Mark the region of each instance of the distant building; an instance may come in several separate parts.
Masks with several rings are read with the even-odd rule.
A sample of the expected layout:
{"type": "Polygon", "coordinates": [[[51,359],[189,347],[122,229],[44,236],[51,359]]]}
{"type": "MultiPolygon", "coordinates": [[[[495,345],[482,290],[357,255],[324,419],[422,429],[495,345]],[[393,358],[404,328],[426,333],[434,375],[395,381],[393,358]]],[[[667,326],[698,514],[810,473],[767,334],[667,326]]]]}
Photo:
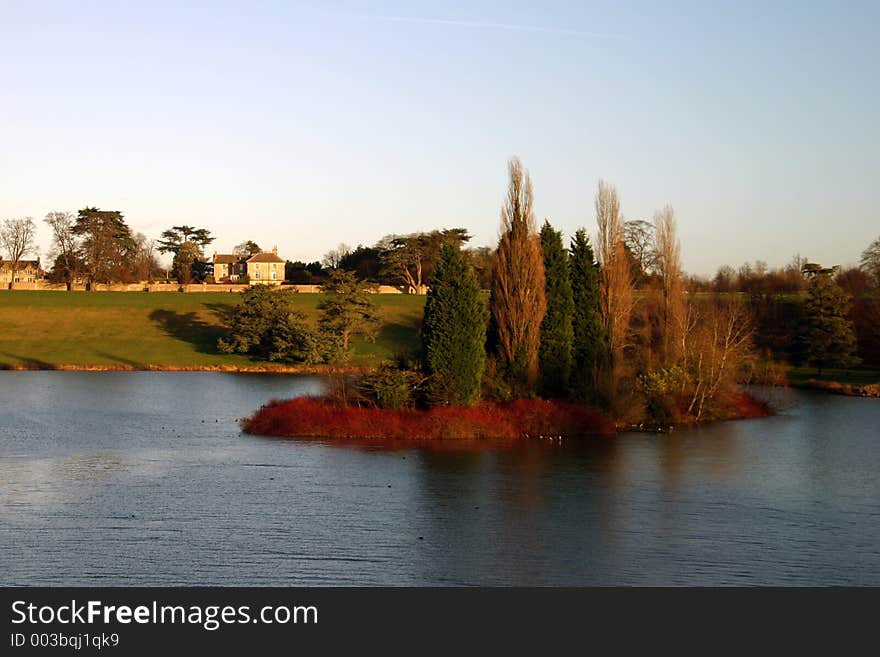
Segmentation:
{"type": "Polygon", "coordinates": [[[34,260],[19,260],[15,273],[14,281],[12,281],[12,270],[13,262],[10,260],[5,260],[0,263],[0,285],[7,288],[10,282],[19,283],[32,283],[44,277],[44,273],[40,266],[40,258],[34,260]]]}
{"type": "Polygon", "coordinates": [[[230,254],[218,254],[215,252],[212,262],[213,266],[213,275],[216,282],[234,282],[247,273],[246,259],[236,255],[230,254]]]}
{"type": "Polygon", "coordinates": [[[226,282],[235,282],[246,276],[252,285],[280,285],[284,279],[285,269],[285,261],[277,255],[277,246],[270,252],[261,252],[250,257],[231,254],[214,254],[212,261],[215,281],[219,283],[226,282]]]}
{"type": "Polygon", "coordinates": [[[247,274],[252,285],[260,284],[265,285],[280,285],[284,279],[284,272],[285,261],[277,255],[277,247],[274,247],[271,253],[267,252],[258,253],[248,259],[246,263],[247,267],[247,274]]]}

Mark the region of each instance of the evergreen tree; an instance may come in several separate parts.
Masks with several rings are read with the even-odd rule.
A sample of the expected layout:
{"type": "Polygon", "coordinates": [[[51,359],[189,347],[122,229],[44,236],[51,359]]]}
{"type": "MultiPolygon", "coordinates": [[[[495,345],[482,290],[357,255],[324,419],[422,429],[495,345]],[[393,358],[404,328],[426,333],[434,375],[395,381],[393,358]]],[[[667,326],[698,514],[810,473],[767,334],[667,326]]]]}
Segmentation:
{"type": "Polygon", "coordinates": [[[371,291],[375,287],[366,282],[358,280],[352,272],[341,270],[335,270],[320,288],[326,298],[317,306],[321,312],[318,324],[327,354],[327,360],[333,362],[345,360],[350,356],[350,345],[351,337],[358,334],[373,342],[381,319],[379,308],[375,303],[371,291]]]}
{"type": "Polygon", "coordinates": [[[303,313],[292,308],[289,292],[271,290],[268,286],[253,286],[242,292],[242,301],[234,310],[228,322],[228,338],[218,339],[218,350],[223,353],[242,353],[267,360],[306,363],[316,363],[322,360],[318,339],[303,313]]]}
{"type": "Polygon", "coordinates": [[[817,367],[820,375],[824,367],[849,367],[858,363],[859,359],[855,356],[856,348],[856,340],[852,323],[847,317],[851,304],[851,297],[832,279],[837,268],[826,269],[809,263],[803,270],[810,278],[807,297],[804,306],[806,320],[802,336],[802,340],[806,362],[817,367]]]}
{"type": "Polygon", "coordinates": [[[568,393],[572,362],[574,305],[570,274],[568,254],[563,245],[561,232],[554,230],[546,220],[540,233],[545,272],[546,310],[540,333],[539,361],[540,371],[539,391],[542,396],[550,398],[561,397],[568,393]]]}
{"type": "Polygon", "coordinates": [[[435,265],[425,306],[422,332],[423,350],[423,365],[429,377],[428,392],[431,403],[465,406],[477,401],[485,362],[485,349],[487,310],[472,268],[457,246],[447,243],[442,246],[435,265]]]}
{"type": "Polygon", "coordinates": [[[569,259],[574,310],[572,323],[573,329],[573,337],[571,386],[573,394],[579,401],[597,402],[598,373],[607,364],[606,345],[600,306],[599,279],[599,267],[595,260],[594,253],[585,229],[579,229],[572,240],[569,259]]]}
{"type": "Polygon", "coordinates": [[[110,283],[123,280],[130,277],[131,263],[136,251],[136,243],[130,229],[120,211],[105,211],[92,207],[88,207],[79,211],[72,229],[73,234],[80,239],[80,257],[84,265],[84,273],[87,279],[87,289],[91,289],[92,283],[110,283]]]}

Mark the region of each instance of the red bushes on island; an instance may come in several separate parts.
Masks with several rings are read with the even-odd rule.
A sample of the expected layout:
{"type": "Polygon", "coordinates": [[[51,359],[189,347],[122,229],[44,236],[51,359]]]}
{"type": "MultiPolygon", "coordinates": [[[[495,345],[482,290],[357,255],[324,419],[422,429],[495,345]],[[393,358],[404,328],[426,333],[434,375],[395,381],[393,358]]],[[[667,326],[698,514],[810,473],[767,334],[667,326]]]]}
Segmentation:
{"type": "Polygon", "coordinates": [[[485,403],[471,407],[437,407],[427,410],[391,410],[372,407],[342,406],[324,398],[301,397],[288,400],[274,400],[243,421],[243,430],[251,434],[292,437],[332,438],[419,439],[468,439],[564,436],[609,435],[615,432],[613,423],[601,412],[565,402],[536,399],[522,399],[504,403],[485,403]]]}

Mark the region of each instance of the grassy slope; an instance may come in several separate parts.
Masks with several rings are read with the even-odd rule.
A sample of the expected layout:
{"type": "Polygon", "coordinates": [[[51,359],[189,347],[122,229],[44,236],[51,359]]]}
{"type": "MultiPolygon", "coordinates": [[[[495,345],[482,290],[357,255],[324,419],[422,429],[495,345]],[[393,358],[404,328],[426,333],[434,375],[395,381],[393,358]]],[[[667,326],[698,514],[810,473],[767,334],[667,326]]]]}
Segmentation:
{"type": "Polygon", "coordinates": [[[880,384],[880,370],[867,368],[836,369],[832,368],[824,368],[820,376],[817,368],[804,366],[799,367],[791,366],[787,372],[787,378],[794,383],[802,383],[812,379],[861,386],[865,385],[880,384]]]}
{"type": "MultiPolygon", "coordinates": [[[[94,366],[146,368],[150,367],[193,368],[219,366],[248,368],[263,365],[245,356],[219,354],[216,349],[217,338],[223,335],[223,317],[239,300],[239,294],[219,293],[175,293],[12,291],[2,290],[0,298],[0,368],[19,367],[49,368],[60,366],[88,367],[94,366]]],[[[425,297],[402,295],[376,295],[384,320],[375,344],[356,339],[354,365],[370,365],[392,357],[400,351],[416,349],[419,344],[417,332],[425,297]]],[[[317,306],[323,296],[318,294],[300,294],[291,296],[296,306],[313,318],[317,319],[317,306]]]]}

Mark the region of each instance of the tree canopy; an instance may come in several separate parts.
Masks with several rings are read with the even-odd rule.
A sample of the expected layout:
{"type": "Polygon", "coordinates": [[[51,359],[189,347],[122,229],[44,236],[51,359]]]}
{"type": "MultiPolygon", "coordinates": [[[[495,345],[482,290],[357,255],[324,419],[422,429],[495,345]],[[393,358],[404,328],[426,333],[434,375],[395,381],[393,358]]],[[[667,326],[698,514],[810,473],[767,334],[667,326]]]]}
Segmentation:
{"type": "Polygon", "coordinates": [[[133,235],[121,212],[101,210],[95,207],[87,207],[78,212],[73,230],[74,234],[80,237],[80,254],[89,283],[108,283],[128,280],[131,276],[131,262],[137,248],[133,235]]]}
{"type": "Polygon", "coordinates": [[[370,292],[372,286],[368,283],[357,279],[353,273],[343,270],[334,270],[320,289],[326,296],[318,306],[322,313],[318,324],[326,345],[329,360],[345,360],[350,354],[350,341],[352,336],[358,334],[365,336],[369,340],[373,340],[380,321],[380,314],[370,292]]]}
{"type": "Polygon", "coordinates": [[[880,236],[866,248],[861,257],[861,267],[872,279],[874,286],[880,287],[880,236]]]}
{"type": "Polygon", "coordinates": [[[266,286],[254,286],[246,289],[242,294],[242,301],[234,310],[228,322],[229,336],[218,341],[218,350],[224,353],[241,353],[272,361],[284,361],[308,364],[322,362],[322,355],[317,335],[302,312],[295,310],[292,306],[288,292],[273,290],[266,286]]]}
{"type": "Polygon", "coordinates": [[[185,244],[189,243],[195,245],[200,253],[203,253],[205,247],[216,239],[210,236],[210,231],[203,228],[196,228],[186,225],[172,227],[164,231],[157,243],[157,248],[160,253],[172,253],[177,254],[181,247],[185,244]]]}
{"type": "Polygon", "coordinates": [[[824,268],[814,263],[810,263],[803,268],[810,280],[804,305],[805,319],[802,335],[805,361],[821,370],[827,367],[849,367],[859,363],[856,354],[856,340],[852,324],[847,317],[851,304],[851,298],[833,279],[838,268],[824,268]]]}
{"type": "Polygon", "coordinates": [[[432,276],[435,263],[444,244],[450,244],[459,247],[471,239],[466,228],[452,228],[401,235],[388,235],[375,246],[380,251],[383,265],[382,273],[390,279],[408,287],[412,293],[425,294],[427,282],[432,276]]]}
{"type": "Polygon", "coordinates": [[[233,249],[233,254],[242,257],[249,258],[257,254],[262,252],[261,247],[255,242],[251,240],[247,240],[237,245],[233,249]]]}

